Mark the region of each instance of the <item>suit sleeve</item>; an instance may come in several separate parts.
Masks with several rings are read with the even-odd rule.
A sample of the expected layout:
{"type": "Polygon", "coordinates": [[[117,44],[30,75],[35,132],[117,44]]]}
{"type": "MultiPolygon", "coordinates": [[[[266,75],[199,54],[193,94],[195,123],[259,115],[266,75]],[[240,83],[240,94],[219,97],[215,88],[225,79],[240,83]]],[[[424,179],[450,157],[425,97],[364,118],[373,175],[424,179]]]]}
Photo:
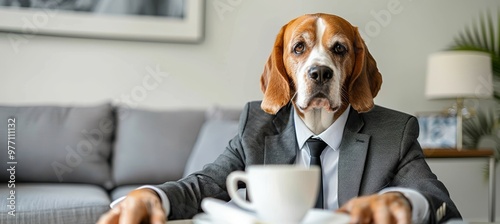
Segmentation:
{"type": "Polygon", "coordinates": [[[244,170],[245,164],[245,156],[242,149],[241,139],[247,120],[249,105],[247,104],[241,115],[240,120],[238,135],[231,140],[223,153],[212,163],[205,166],[202,171],[197,172],[190,175],[185,178],[175,182],[168,182],[155,186],[165,192],[170,202],[170,213],[168,217],[169,220],[192,218],[196,214],[202,211],[200,206],[203,198],[208,197],[216,198],[222,200],[229,201],[230,198],[226,190],[226,177],[232,172],[236,170],[244,170]]]}
{"type": "Polygon", "coordinates": [[[446,188],[443,183],[439,181],[435,175],[431,171],[425,160],[422,149],[417,140],[419,132],[419,128],[417,120],[415,117],[411,117],[407,123],[403,135],[400,151],[400,161],[397,172],[392,184],[394,186],[411,188],[416,190],[422,194],[427,200],[429,203],[429,223],[440,223],[452,219],[461,219],[461,215],[455,205],[452,201],[446,188]]]}

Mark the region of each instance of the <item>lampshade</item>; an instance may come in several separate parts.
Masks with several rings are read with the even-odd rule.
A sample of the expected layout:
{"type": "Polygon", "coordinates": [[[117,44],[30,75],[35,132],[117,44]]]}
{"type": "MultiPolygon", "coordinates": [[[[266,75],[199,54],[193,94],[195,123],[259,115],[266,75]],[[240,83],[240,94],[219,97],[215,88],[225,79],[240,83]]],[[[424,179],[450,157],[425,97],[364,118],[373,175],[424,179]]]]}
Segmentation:
{"type": "Polygon", "coordinates": [[[492,66],[489,54],[475,51],[446,51],[432,54],[428,57],[426,88],[426,97],[430,99],[465,98],[484,98],[491,97],[493,93],[492,74],[492,66]]]}

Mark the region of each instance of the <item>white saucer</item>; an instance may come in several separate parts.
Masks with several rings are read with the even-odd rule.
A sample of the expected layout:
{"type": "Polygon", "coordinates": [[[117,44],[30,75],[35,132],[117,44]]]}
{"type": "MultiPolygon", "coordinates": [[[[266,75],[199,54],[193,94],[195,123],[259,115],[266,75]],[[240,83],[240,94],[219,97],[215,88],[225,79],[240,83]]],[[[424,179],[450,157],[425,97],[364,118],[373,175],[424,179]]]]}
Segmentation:
{"type": "Polygon", "coordinates": [[[348,215],[326,210],[318,209],[311,209],[306,215],[302,223],[300,224],[316,224],[314,223],[321,224],[345,224],[349,223],[350,219],[348,215]]]}
{"type": "MultiPolygon", "coordinates": [[[[348,215],[343,214],[335,213],[331,211],[318,209],[311,209],[306,215],[303,221],[299,224],[344,224],[348,223],[350,219],[348,215]]],[[[230,223],[224,223],[220,220],[216,220],[208,214],[204,213],[200,213],[193,217],[193,224],[225,224],[242,223],[236,220],[230,223]]],[[[259,222],[253,224],[275,224],[273,223],[268,223],[259,221],[259,222]]]]}

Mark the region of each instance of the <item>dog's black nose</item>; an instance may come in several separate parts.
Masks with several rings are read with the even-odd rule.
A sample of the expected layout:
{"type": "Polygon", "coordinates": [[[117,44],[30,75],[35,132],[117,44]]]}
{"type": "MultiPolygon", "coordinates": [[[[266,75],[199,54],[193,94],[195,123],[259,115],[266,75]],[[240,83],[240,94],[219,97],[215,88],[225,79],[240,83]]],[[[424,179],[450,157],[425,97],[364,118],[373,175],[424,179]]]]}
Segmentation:
{"type": "Polygon", "coordinates": [[[309,78],[319,83],[324,83],[330,80],[333,76],[333,70],[327,66],[314,66],[309,69],[308,74],[309,78]]]}

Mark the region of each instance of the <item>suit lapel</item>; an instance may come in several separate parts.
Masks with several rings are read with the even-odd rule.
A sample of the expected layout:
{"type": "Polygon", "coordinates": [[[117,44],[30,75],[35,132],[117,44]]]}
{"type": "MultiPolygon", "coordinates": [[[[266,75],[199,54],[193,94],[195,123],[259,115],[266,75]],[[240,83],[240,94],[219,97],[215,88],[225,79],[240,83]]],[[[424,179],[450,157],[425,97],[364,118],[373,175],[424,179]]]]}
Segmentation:
{"type": "Polygon", "coordinates": [[[279,134],[268,136],[266,136],[265,141],[264,164],[290,164],[294,163],[298,150],[298,146],[296,140],[296,136],[294,124],[293,119],[293,112],[292,105],[290,104],[279,111],[274,120],[274,125],[279,134]]]}
{"type": "Polygon", "coordinates": [[[338,180],[338,194],[339,206],[341,206],[350,199],[358,196],[363,175],[370,137],[369,135],[359,133],[364,124],[364,123],[360,115],[355,110],[351,108],[348,120],[344,131],[343,138],[339,151],[338,180]]]}

